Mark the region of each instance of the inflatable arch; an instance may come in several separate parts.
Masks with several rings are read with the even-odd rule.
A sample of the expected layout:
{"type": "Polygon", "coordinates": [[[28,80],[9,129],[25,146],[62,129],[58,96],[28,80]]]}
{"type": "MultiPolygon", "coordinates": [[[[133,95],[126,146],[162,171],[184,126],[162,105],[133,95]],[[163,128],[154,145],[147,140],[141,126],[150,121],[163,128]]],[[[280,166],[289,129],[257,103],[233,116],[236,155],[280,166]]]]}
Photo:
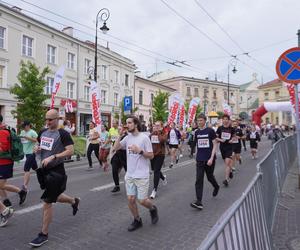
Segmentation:
{"type": "Polygon", "coordinates": [[[287,111],[292,111],[292,105],[290,101],[286,101],[288,102],[264,102],[252,115],[252,121],[254,121],[259,127],[261,124],[261,117],[268,112],[287,111]]]}

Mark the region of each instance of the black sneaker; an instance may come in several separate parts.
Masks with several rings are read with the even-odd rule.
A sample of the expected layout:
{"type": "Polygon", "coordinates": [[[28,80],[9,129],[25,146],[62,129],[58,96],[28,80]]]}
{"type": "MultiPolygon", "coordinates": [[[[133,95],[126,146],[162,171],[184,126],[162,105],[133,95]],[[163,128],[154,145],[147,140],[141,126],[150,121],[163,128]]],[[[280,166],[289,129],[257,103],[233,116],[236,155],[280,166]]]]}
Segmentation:
{"type": "Polygon", "coordinates": [[[75,197],[75,202],[76,203],[72,204],[73,212],[73,216],[75,216],[78,211],[79,204],[80,202],[80,198],[75,197]]]}
{"type": "Polygon", "coordinates": [[[141,217],[139,220],[135,219],[134,220],[128,228],[128,230],[129,232],[134,231],[139,228],[143,226],[141,217]]]}
{"type": "Polygon", "coordinates": [[[229,178],[232,179],[233,177],[233,171],[231,171],[229,175],[229,178]]]}
{"type": "Polygon", "coordinates": [[[23,190],[22,190],[17,194],[19,194],[20,202],[19,200],[19,205],[21,205],[25,202],[27,194],[27,191],[23,190]]]}
{"type": "Polygon", "coordinates": [[[214,188],[213,192],[212,196],[213,194],[213,197],[216,197],[218,193],[220,187],[218,186],[214,188]]]}
{"type": "Polygon", "coordinates": [[[223,183],[225,187],[228,187],[229,182],[227,181],[229,180],[224,180],[223,183]]]}
{"type": "Polygon", "coordinates": [[[179,156],[177,156],[176,159],[176,164],[177,164],[179,160],[179,156]]]}
{"type": "Polygon", "coordinates": [[[201,210],[203,209],[203,206],[201,202],[199,201],[194,201],[196,202],[192,202],[191,205],[190,203],[191,207],[201,210]]]}
{"type": "Polygon", "coordinates": [[[3,200],[3,204],[7,207],[12,207],[12,205],[11,201],[7,198],[8,199],[3,200]]]}
{"type": "Polygon", "coordinates": [[[242,162],[241,157],[239,160],[239,163],[241,166],[242,162]]]}
{"type": "Polygon", "coordinates": [[[36,238],[29,243],[30,245],[35,247],[39,247],[46,243],[47,241],[48,243],[48,233],[47,235],[42,233],[39,233],[37,237],[38,238],[36,238]]]}
{"type": "Polygon", "coordinates": [[[153,207],[154,208],[150,209],[150,213],[152,224],[156,224],[158,222],[159,218],[157,210],[157,207],[153,205],[153,207]]]}
{"type": "Polygon", "coordinates": [[[121,192],[120,191],[120,187],[118,186],[116,186],[113,188],[114,189],[110,191],[113,193],[121,192]]]}
{"type": "Polygon", "coordinates": [[[169,167],[170,169],[173,168],[173,163],[171,163],[169,167]]]}

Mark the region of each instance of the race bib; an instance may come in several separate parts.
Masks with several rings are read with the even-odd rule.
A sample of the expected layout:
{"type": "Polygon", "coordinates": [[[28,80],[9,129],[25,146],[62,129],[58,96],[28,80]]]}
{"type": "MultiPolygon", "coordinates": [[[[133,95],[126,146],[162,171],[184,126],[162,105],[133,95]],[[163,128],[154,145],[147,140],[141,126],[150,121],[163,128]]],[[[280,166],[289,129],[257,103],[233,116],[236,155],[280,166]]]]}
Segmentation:
{"type": "Polygon", "coordinates": [[[236,139],[231,142],[236,144],[239,143],[238,139],[236,139]]]}
{"type": "Polygon", "coordinates": [[[198,139],[198,148],[209,148],[209,139],[198,139]]]}
{"type": "Polygon", "coordinates": [[[28,143],[29,141],[27,139],[23,138],[21,138],[21,143],[24,144],[28,143]]]}
{"type": "Polygon", "coordinates": [[[250,134],[250,139],[256,139],[256,134],[250,134]]]}
{"type": "Polygon", "coordinates": [[[152,135],[151,138],[151,143],[156,144],[158,144],[159,143],[159,139],[157,135],[152,135]]]}
{"type": "Polygon", "coordinates": [[[231,133],[223,132],[222,131],[221,138],[221,139],[228,140],[230,140],[231,136],[231,133]]]}
{"type": "Polygon", "coordinates": [[[54,139],[52,138],[45,137],[41,137],[41,139],[40,148],[48,151],[51,151],[53,147],[54,141],[54,139]]]}
{"type": "Polygon", "coordinates": [[[111,141],[115,142],[117,140],[118,136],[111,136],[111,141]]]}

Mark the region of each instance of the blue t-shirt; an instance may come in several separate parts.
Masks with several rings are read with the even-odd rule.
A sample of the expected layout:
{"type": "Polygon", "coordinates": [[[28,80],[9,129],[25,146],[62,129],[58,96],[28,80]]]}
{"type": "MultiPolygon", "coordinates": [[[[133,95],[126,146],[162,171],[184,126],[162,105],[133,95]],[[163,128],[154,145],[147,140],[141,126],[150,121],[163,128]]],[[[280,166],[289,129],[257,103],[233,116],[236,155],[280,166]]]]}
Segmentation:
{"type": "Polygon", "coordinates": [[[196,160],[199,161],[208,161],[210,158],[212,153],[213,147],[213,140],[216,139],[216,135],[215,131],[211,128],[206,128],[201,130],[200,128],[198,129],[197,129],[195,133],[195,137],[197,149],[197,153],[196,160]]]}

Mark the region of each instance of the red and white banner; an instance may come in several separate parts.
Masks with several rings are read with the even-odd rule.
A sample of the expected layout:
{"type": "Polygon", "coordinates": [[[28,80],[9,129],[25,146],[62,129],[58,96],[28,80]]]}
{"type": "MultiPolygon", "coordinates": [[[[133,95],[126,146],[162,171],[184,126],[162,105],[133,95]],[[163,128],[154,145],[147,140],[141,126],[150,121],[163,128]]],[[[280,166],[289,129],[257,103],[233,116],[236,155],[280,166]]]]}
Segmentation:
{"type": "Polygon", "coordinates": [[[61,105],[64,106],[65,112],[66,113],[73,113],[75,107],[77,107],[77,102],[75,100],[71,100],[63,99],[61,101],[61,105]]]}
{"type": "Polygon", "coordinates": [[[65,67],[63,66],[61,66],[56,73],[54,78],[54,82],[52,87],[52,91],[51,102],[50,108],[53,109],[54,105],[54,100],[59,88],[63,78],[65,67]]]}
{"type": "Polygon", "coordinates": [[[92,111],[92,117],[93,121],[96,125],[96,129],[100,134],[101,130],[101,115],[100,106],[101,102],[100,89],[99,87],[95,81],[91,81],[90,83],[91,87],[91,93],[92,111]]]}
{"type": "Polygon", "coordinates": [[[180,104],[180,100],[181,98],[179,93],[175,93],[170,96],[168,101],[169,105],[169,112],[168,123],[169,125],[174,122],[177,121],[178,113],[180,104]]]}
{"type": "Polygon", "coordinates": [[[200,98],[196,97],[194,98],[190,101],[190,103],[188,113],[188,125],[191,125],[192,123],[195,119],[196,114],[198,106],[199,106],[200,102],[200,98]]]}
{"type": "MultiPolygon", "coordinates": [[[[292,105],[293,109],[294,116],[296,114],[296,110],[295,103],[296,103],[295,98],[295,85],[293,84],[285,83],[286,86],[289,92],[290,96],[290,101],[292,105]]],[[[298,93],[299,107],[300,105],[300,94],[298,89],[298,93]]],[[[299,115],[298,116],[300,121],[300,109],[299,111],[299,115]]],[[[296,119],[296,116],[295,117],[296,119]]]]}
{"type": "Polygon", "coordinates": [[[185,112],[184,99],[182,99],[180,100],[179,115],[179,126],[183,127],[184,126],[185,118],[185,112]]]}
{"type": "Polygon", "coordinates": [[[223,109],[224,113],[230,116],[232,115],[232,110],[230,106],[226,103],[223,103],[223,109]]]}

